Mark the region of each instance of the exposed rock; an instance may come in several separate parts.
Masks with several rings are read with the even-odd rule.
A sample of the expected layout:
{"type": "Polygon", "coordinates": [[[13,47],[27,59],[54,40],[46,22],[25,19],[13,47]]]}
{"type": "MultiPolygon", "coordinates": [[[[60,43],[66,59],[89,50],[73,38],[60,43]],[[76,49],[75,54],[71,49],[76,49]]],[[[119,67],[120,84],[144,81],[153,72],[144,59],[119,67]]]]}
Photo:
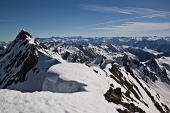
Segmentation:
{"type": "Polygon", "coordinates": [[[125,96],[130,98],[130,92],[131,91],[127,90],[124,95],[125,95],[125,96]]]}
{"type": "MultiPolygon", "coordinates": [[[[15,83],[16,84],[18,85],[19,83],[26,82],[28,78],[33,78],[34,75],[40,72],[40,69],[35,68],[36,64],[42,62],[44,62],[46,57],[53,59],[52,62],[57,63],[55,62],[59,62],[48,55],[46,51],[46,47],[41,44],[40,44],[34,40],[32,36],[27,32],[24,30],[22,30],[12,42],[8,45],[6,49],[2,50],[0,53],[0,88],[10,88],[8,89],[15,87],[15,83]],[[34,73],[34,74],[29,74],[29,76],[26,74],[32,69],[34,70],[30,71],[34,73]],[[39,61],[40,57],[39,59],[40,55],[42,61],[39,61]]],[[[24,90],[24,87],[20,86],[20,87],[22,90],[23,91],[34,91],[33,88],[28,89],[24,90]]],[[[37,80],[37,83],[34,83],[40,86],[43,82],[43,80],[41,81],[37,80]]],[[[38,87],[38,90],[41,90],[41,87],[38,87]]],[[[40,78],[41,79],[43,78],[43,74],[40,78]]],[[[37,77],[38,79],[38,76],[35,76],[35,78],[37,77]]],[[[52,63],[48,65],[52,65],[52,63]]],[[[13,88],[16,89],[17,91],[17,88],[13,88]]],[[[44,63],[40,64],[43,65],[43,64],[44,63]]],[[[45,69],[43,70],[42,68],[43,72],[45,69]]]]}
{"type": "Polygon", "coordinates": [[[121,92],[121,88],[119,88],[113,89],[111,86],[108,91],[104,94],[105,98],[108,102],[112,102],[116,104],[120,104],[121,100],[122,93],[121,92]]]}
{"type": "Polygon", "coordinates": [[[22,41],[29,37],[29,38],[33,38],[28,32],[23,29],[24,30],[20,30],[22,31],[17,35],[16,40],[22,40],[22,41]]]}
{"type": "Polygon", "coordinates": [[[121,113],[132,113],[130,111],[126,109],[122,110],[121,109],[117,109],[118,112],[121,113]]]}
{"type": "Polygon", "coordinates": [[[123,76],[123,75],[117,67],[113,65],[111,69],[108,70],[114,75],[110,75],[111,79],[112,78],[118,83],[126,89],[131,91],[135,96],[136,98],[140,100],[140,97],[141,95],[142,96],[140,93],[140,92],[137,87],[133,84],[127,81],[123,76]],[[138,93],[134,90],[135,87],[137,89],[138,93]],[[139,93],[140,95],[140,96],[137,94],[139,93]]]}
{"type": "Polygon", "coordinates": [[[68,60],[67,59],[70,54],[70,52],[66,51],[66,52],[63,57],[64,60],[68,60]]]}
{"type": "Polygon", "coordinates": [[[120,104],[128,109],[129,110],[124,110],[118,109],[116,110],[120,113],[129,113],[134,112],[145,113],[145,111],[144,111],[140,108],[136,106],[132,103],[128,104],[130,103],[122,102],[122,95],[121,88],[119,88],[113,89],[111,86],[108,91],[104,94],[105,98],[108,102],[112,102],[116,104],[120,104]]]}
{"type": "Polygon", "coordinates": [[[170,110],[168,106],[162,103],[161,103],[164,108],[165,108],[166,112],[166,113],[170,113],[170,110]]]}
{"type": "MultiPolygon", "coordinates": [[[[165,112],[158,102],[157,102],[151,94],[141,83],[138,79],[133,73],[133,72],[129,66],[128,63],[129,62],[127,58],[128,58],[127,54],[122,60],[123,62],[123,66],[125,66],[125,70],[131,74],[131,75],[139,84],[145,91],[147,94],[151,99],[155,106],[161,113],[165,113],[165,112]]],[[[151,62],[150,60],[153,69],[154,67],[155,69],[155,71],[158,67],[157,62],[156,63],[155,59],[151,59],[151,62]]],[[[148,106],[145,102],[143,103],[147,106],[148,106]]]]}
{"type": "Polygon", "coordinates": [[[150,77],[153,82],[154,82],[157,80],[157,76],[158,77],[163,81],[169,84],[170,84],[169,80],[170,81],[170,79],[168,77],[168,75],[165,69],[166,68],[162,68],[161,70],[161,68],[158,64],[156,60],[153,58],[149,60],[145,63],[146,67],[147,67],[151,70],[150,71],[146,68],[143,69],[145,69],[144,72],[145,74],[146,72],[146,76],[150,77]]]}
{"type": "Polygon", "coordinates": [[[127,108],[130,112],[130,113],[134,112],[132,113],[137,112],[142,113],[146,113],[146,112],[137,106],[136,107],[133,103],[129,103],[131,104],[125,102],[121,102],[121,105],[127,108]]]}
{"type": "Polygon", "coordinates": [[[145,91],[151,99],[157,109],[162,113],[166,113],[160,105],[154,98],[149,91],[145,88],[145,91]]]}
{"type": "Polygon", "coordinates": [[[14,83],[16,84],[19,82],[23,82],[27,79],[26,77],[26,73],[30,70],[36,65],[38,61],[38,57],[36,54],[36,50],[37,50],[35,45],[31,43],[29,43],[29,40],[33,40],[31,35],[27,32],[23,30],[17,35],[17,36],[15,40],[12,42],[10,44],[2,53],[2,55],[7,56],[9,57],[0,60],[0,64],[2,64],[3,62],[4,65],[0,67],[1,68],[3,68],[3,76],[0,76],[1,77],[0,82],[0,86],[3,88],[7,88],[5,87],[9,86],[14,83]],[[20,70],[19,71],[14,73],[11,69],[14,68],[19,68],[20,66],[20,70]],[[21,48],[20,50],[21,46],[25,46],[22,49],[21,48]],[[13,50],[13,48],[16,48],[17,50],[13,50]],[[13,52],[15,51],[15,53],[13,52]],[[24,48],[26,49],[23,49],[24,48]],[[10,54],[7,54],[8,53],[10,54]]]}

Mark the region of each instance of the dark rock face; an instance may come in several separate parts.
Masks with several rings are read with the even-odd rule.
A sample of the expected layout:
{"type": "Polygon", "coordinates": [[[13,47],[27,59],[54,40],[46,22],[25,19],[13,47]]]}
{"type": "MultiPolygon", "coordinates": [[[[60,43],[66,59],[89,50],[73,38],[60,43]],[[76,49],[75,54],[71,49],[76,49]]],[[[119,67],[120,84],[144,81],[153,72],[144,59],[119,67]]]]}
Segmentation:
{"type": "Polygon", "coordinates": [[[120,104],[126,108],[128,108],[124,110],[118,109],[116,110],[120,113],[130,113],[134,112],[145,113],[145,111],[144,111],[140,108],[136,106],[132,103],[130,103],[122,102],[122,97],[121,88],[119,88],[113,89],[111,86],[108,91],[104,94],[105,99],[109,102],[112,102],[116,104],[120,104]]]}
{"type": "Polygon", "coordinates": [[[66,52],[64,56],[63,57],[64,60],[68,60],[67,59],[70,54],[70,52],[66,52]]]}
{"type": "Polygon", "coordinates": [[[43,44],[39,43],[33,39],[33,37],[27,32],[23,30],[22,30],[13,41],[9,44],[5,50],[0,51],[0,88],[4,88],[9,89],[16,90],[24,92],[42,91],[42,85],[43,85],[47,70],[53,65],[56,64],[60,63],[57,59],[53,58],[48,51],[46,46],[43,44]]]}
{"type": "MultiPolygon", "coordinates": [[[[20,62],[23,61],[25,59],[25,56],[24,56],[17,60],[14,59],[12,62],[12,64],[9,64],[8,66],[10,69],[10,66],[14,67],[13,62],[15,65],[17,62],[18,67],[19,66],[23,63],[21,70],[19,70],[16,74],[12,75],[14,74],[7,74],[6,72],[5,78],[1,81],[0,82],[0,86],[3,82],[4,83],[6,84],[1,88],[7,88],[7,86],[9,86],[14,83],[17,84],[19,81],[20,83],[25,81],[27,78],[25,76],[27,73],[29,71],[36,65],[38,61],[38,58],[35,54],[33,50],[32,53],[29,54],[28,58],[26,58],[27,59],[23,62],[20,62]],[[7,81],[6,83],[4,82],[7,81]]],[[[10,72],[9,70],[5,70],[8,72],[8,71],[10,72]]]]}
{"type": "MultiPolygon", "coordinates": [[[[131,113],[137,112],[142,113],[146,113],[146,112],[137,106],[136,106],[132,103],[129,104],[129,103],[122,102],[121,104],[129,110],[126,111],[129,111],[131,113]]],[[[121,113],[122,111],[121,109],[121,112],[118,113],[121,113]]],[[[122,110],[124,111],[126,110],[122,110]]]]}
{"type": "Polygon", "coordinates": [[[116,104],[120,104],[121,100],[122,93],[121,92],[121,88],[119,88],[113,89],[111,86],[108,91],[104,94],[105,98],[108,102],[112,102],[116,104]]]}
{"type": "Polygon", "coordinates": [[[166,82],[166,83],[170,84],[170,79],[169,81],[168,75],[165,69],[166,68],[161,69],[157,62],[154,58],[153,58],[149,60],[144,64],[149,68],[150,68],[151,71],[146,70],[145,72],[149,71],[148,72],[147,74],[146,72],[147,76],[149,76],[152,80],[153,81],[157,80],[157,77],[160,77],[162,81],[166,82]]]}
{"type": "Polygon", "coordinates": [[[131,91],[127,90],[124,95],[125,95],[125,96],[130,98],[130,92],[131,91]]]}
{"type": "Polygon", "coordinates": [[[29,38],[33,38],[27,31],[23,30],[21,30],[21,32],[17,35],[16,39],[18,40],[22,40],[22,41],[29,37],[29,38]]]}
{"type": "MultiPolygon", "coordinates": [[[[2,59],[0,59],[0,71],[1,69],[0,76],[0,87],[2,88],[6,88],[12,84],[14,83],[15,84],[23,82],[26,80],[27,80],[26,75],[28,72],[29,71],[36,65],[38,61],[38,57],[36,53],[37,49],[36,44],[32,43],[29,43],[30,39],[32,36],[27,32],[23,30],[17,35],[17,36],[15,40],[9,44],[9,45],[5,50],[0,53],[0,56],[2,56],[2,59]]],[[[31,40],[33,40],[32,38],[31,40]]]]}
{"type": "Polygon", "coordinates": [[[122,110],[121,109],[117,109],[118,112],[121,113],[132,113],[130,111],[126,109],[122,110]]]}
{"type": "Polygon", "coordinates": [[[129,82],[125,79],[124,79],[123,75],[119,69],[115,66],[113,64],[112,68],[109,69],[109,71],[114,75],[110,75],[111,79],[112,78],[123,87],[126,89],[127,87],[128,89],[129,90],[134,94],[136,98],[140,100],[140,99],[142,96],[137,86],[136,85],[129,82]]]}

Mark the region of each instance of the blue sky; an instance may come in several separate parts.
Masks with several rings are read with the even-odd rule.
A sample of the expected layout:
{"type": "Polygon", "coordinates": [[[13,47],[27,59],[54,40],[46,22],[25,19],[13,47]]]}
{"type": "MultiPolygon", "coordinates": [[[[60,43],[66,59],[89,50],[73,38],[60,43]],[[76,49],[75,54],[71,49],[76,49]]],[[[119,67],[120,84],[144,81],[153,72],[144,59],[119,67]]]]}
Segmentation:
{"type": "Polygon", "coordinates": [[[170,36],[170,0],[0,0],[0,41],[6,41],[13,40],[16,36],[20,30],[24,29],[28,31],[34,37],[40,37],[63,36],[82,36],[86,37],[105,36],[111,37],[120,36],[126,36],[130,37],[139,36],[170,36]]]}

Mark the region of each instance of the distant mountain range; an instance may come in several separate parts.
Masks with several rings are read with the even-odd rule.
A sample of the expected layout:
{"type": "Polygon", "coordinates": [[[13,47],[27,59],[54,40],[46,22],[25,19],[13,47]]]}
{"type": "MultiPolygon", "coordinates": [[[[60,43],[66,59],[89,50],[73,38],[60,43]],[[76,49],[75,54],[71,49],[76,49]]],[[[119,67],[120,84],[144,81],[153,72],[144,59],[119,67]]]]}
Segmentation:
{"type": "MultiPolygon", "coordinates": [[[[0,42],[0,86],[1,90],[6,89],[17,90],[22,92],[49,91],[56,93],[56,95],[61,94],[58,98],[63,98],[69,94],[73,95],[77,93],[76,97],[69,97],[72,101],[74,98],[87,100],[85,101],[95,107],[102,107],[98,105],[89,99],[96,98],[104,105],[103,109],[107,109],[114,112],[125,113],[137,112],[142,113],[166,113],[170,112],[170,95],[169,97],[170,89],[170,37],[138,37],[134,38],[128,37],[97,37],[93,38],[75,37],[68,37],[34,38],[26,31],[23,29],[11,43],[0,42]],[[101,101],[103,97],[106,101],[101,101]],[[94,95],[100,95],[95,97],[94,95]]],[[[83,112],[82,110],[75,106],[75,109],[79,112],[83,112]]],[[[63,100],[61,104],[65,105],[68,101],[63,100]]],[[[75,105],[82,104],[82,101],[78,101],[75,105]]],[[[106,112],[104,111],[97,110],[97,112],[106,112]]],[[[85,112],[89,110],[86,107],[85,112]]],[[[48,100],[48,97],[43,97],[48,100]]],[[[11,91],[6,90],[7,93],[11,91]]]]}

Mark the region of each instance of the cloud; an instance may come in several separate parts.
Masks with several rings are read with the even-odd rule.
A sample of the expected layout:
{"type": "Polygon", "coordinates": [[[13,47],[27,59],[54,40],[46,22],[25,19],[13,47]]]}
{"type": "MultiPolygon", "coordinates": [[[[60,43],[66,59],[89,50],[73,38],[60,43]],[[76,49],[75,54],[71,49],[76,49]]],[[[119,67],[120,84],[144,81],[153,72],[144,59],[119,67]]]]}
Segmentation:
{"type": "Polygon", "coordinates": [[[81,28],[90,27],[95,26],[107,24],[118,22],[126,21],[131,20],[143,18],[152,18],[156,16],[157,18],[157,16],[161,16],[161,14],[157,15],[159,14],[153,14],[155,15],[151,15],[141,16],[129,18],[116,20],[105,22],[94,24],[89,25],[82,27],[78,27],[81,28]]]}
{"type": "Polygon", "coordinates": [[[102,27],[100,27],[94,29],[99,30],[103,32],[110,32],[125,33],[132,33],[137,32],[150,31],[163,30],[170,29],[170,22],[161,23],[147,22],[126,22],[124,23],[119,26],[102,27]]]}
{"type": "Polygon", "coordinates": [[[126,10],[115,7],[110,7],[99,5],[84,4],[81,4],[78,6],[82,9],[92,11],[100,12],[104,12],[107,13],[105,12],[110,13],[118,13],[131,14],[131,12],[129,12],[126,10]]]}
{"type": "Polygon", "coordinates": [[[170,16],[170,12],[164,11],[160,11],[146,8],[142,8],[126,7],[111,7],[100,5],[85,4],[81,4],[78,6],[82,9],[92,11],[107,13],[118,13],[132,15],[136,14],[135,15],[134,17],[122,19],[110,21],[104,22],[88,25],[83,27],[78,27],[81,28],[90,27],[95,26],[107,24],[118,22],[121,22],[131,20],[143,18],[151,18],[166,17],[170,16]]]}
{"type": "Polygon", "coordinates": [[[114,7],[100,5],[86,4],[81,4],[78,6],[82,9],[92,11],[107,13],[115,13],[130,14],[136,14],[141,16],[150,15],[152,15],[147,17],[149,18],[158,17],[163,17],[170,16],[170,12],[164,11],[160,11],[146,8],[142,8],[126,7],[116,7],[112,6],[114,7]],[[155,16],[152,16],[153,14],[155,16]]]}

